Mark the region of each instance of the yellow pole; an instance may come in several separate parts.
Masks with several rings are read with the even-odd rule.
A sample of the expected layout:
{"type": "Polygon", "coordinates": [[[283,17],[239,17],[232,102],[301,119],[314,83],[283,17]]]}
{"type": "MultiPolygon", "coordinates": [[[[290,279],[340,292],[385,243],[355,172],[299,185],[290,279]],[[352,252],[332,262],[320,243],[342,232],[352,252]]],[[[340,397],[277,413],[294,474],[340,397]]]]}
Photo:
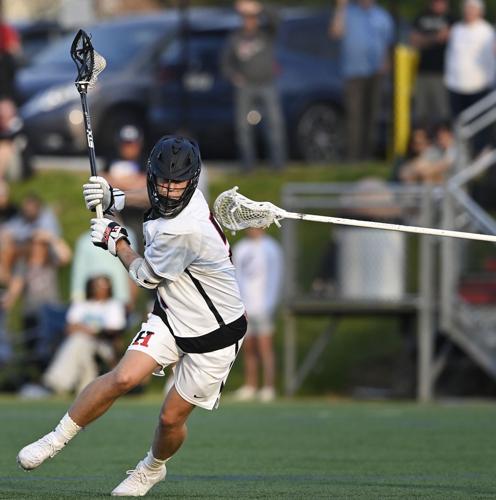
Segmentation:
{"type": "Polygon", "coordinates": [[[411,102],[415,80],[416,71],[418,63],[418,53],[413,49],[405,45],[399,45],[395,48],[394,57],[394,115],[393,152],[395,157],[404,155],[407,151],[410,132],[411,114],[411,102]]]}

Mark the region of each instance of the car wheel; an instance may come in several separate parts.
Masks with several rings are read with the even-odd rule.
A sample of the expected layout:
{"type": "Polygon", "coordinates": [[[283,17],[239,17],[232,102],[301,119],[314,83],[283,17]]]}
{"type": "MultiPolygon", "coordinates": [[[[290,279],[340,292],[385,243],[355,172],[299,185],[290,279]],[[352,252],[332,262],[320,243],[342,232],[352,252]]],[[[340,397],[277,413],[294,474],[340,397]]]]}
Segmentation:
{"type": "Polygon", "coordinates": [[[97,143],[98,153],[106,155],[112,155],[116,153],[117,141],[117,137],[120,130],[127,125],[131,125],[138,129],[142,137],[146,139],[146,134],[143,115],[142,117],[138,111],[116,110],[110,110],[107,117],[100,128],[100,132],[98,136],[98,145],[97,143]]]}
{"type": "Polygon", "coordinates": [[[322,104],[314,104],[307,108],[301,115],[296,128],[296,137],[299,154],[305,161],[312,162],[327,162],[334,161],[342,157],[343,145],[343,119],[341,114],[333,106],[321,103],[322,104]]]}

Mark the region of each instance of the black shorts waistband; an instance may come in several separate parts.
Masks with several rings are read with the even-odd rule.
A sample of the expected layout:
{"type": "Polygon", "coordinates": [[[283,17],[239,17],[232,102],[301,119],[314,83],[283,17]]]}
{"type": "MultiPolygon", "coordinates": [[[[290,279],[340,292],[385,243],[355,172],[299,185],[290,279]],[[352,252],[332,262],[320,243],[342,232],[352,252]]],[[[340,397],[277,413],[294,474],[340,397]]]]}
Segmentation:
{"type": "Polygon", "coordinates": [[[228,324],[222,325],[217,329],[209,333],[196,337],[189,338],[176,336],[172,330],[165,312],[158,301],[156,299],[152,313],[160,317],[173,336],[179,348],[186,353],[203,353],[210,352],[225,348],[235,344],[244,337],[247,327],[247,320],[244,314],[234,321],[228,324]]]}

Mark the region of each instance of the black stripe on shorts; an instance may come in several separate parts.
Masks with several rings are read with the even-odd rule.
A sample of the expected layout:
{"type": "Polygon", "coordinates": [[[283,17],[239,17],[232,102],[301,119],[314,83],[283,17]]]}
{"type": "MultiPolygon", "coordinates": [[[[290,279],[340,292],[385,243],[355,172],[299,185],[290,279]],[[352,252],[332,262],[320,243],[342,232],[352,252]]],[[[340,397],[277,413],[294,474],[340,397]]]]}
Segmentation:
{"type": "Polygon", "coordinates": [[[154,305],[153,314],[159,316],[172,334],[179,348],[186,353],[202,353],[211,352],[234,345],[243,338],[246,332],[247,324],[246,317],[244,314],[234,321],[228,324],[222,324],[218,329],[206,334],[196,337],[180,337],[175,335],[172,330],[165,312],[157,299],[154,305]]]}

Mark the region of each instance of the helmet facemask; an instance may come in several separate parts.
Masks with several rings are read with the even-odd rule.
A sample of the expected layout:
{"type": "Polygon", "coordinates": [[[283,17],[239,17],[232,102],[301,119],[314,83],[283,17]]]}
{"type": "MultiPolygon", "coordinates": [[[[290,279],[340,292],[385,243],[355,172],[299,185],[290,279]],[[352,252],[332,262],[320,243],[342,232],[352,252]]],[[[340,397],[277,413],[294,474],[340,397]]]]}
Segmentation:
{"type": "Polygon", "coordinates": [[[179,180],[174,180],[162,179],[150,172],[148,174],[148,193],[153,207],[162,217],[169,218],[175,217],[186,207],[195,191],[198,184],[198,177],[189,180],[187,185],[182,193],[179,197],[170,196],[169,190],[174,188],[174,183],[183,181],[179,180]],[[159,190],[160,185],[164,186],[167,185],[167,191],[159,190]]]}
{"type": "Polygon", "coordinates": [[[197,144],[193,141],[182,137],[166,136],[159,140],[150,154],[147,171],[147,185],[150,202],[154,213],[166,218],[171,218],[176,216],[186,207],[197,188],[201,169],[201,159],[197,144]],[[174,183],[181,183],[188,180],[188,183],[179,197],[175,197],[170,191],[175,188],[174,183]],[[159,183],[167,189],[159,188],[159,183]]]}

